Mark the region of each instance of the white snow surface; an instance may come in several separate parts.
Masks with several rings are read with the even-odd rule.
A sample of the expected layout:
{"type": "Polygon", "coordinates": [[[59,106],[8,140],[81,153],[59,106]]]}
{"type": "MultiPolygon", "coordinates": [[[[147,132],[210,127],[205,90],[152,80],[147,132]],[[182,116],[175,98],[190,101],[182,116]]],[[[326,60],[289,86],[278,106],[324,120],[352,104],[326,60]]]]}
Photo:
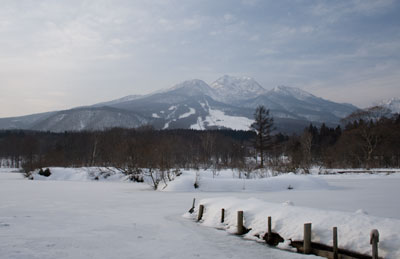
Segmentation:
{"type": "Polygon", "coordinates": [[[176,110],[178,107],[174,105],[168,108],[170,109],[167,110],[171,111],[176,110]]]}
{"type": "Polygon", "coordinates": [[[197,122],[189,127],[192,129],[203,130],[207,127],[214,126],[221,127],[230,128],[234,130],[249,130],[250,126],[254,121],[246,117],[236,116],[231,116],[226,114],[222,111],[208,107],[209,115],[204,118],[198,116],[197,122]]]}
{"type": "Polygon", "coordinates": [[[386,100],[382,101],[379,105],[381,105],[389,109],[394,113],[400,113],[400,98],[398,97],[393,97],[393,98],[386,100]]]}
{"type": "Polygon", "coordinates": [[[190,108],[189,106],[189,112],[187,112],[179,116],[179,119],[186,118],[190,116],[195,114],[196,112],[197,111],[193,108],[190,108]]]}
{"type": "Polygon", "coordinates": [[[216,99],[220,101],[230,102],[234,100],[247,99],[254,98],[258,96],[267,92],[261,85],[252,78],[244,76],[245,77],[236,77],[225,75],[218,79],[210,85],[216,93],[216,99]]]}
{"type": "Polygon", "coordinates": [[[313,240],[330,244],[331,230],[334,225],[338,227],[340,247],[348,247],[359,252],[370,252],[369,231],[374,228],[379,230],[381,237],[379,245],[380,255],[386,258],[399,258],[400,209],[398,205],[400,173],[321,175],[308,176],[291,174],[261,179],[238,179],[239,171],[225,170],[219,171],[205,170],[184,170],[182,175],[172,182],[162,191],[151,191],[150,185],[127,182],[123,174],[113,171],[108,175],[100,172],[105,169],[87,168],[50,168],[52,175],[47,178],[36,175],[34,181],[27,180],[18,173],[9,173],[12,169],[0,169],[0,249],[2,258],[195,258],[314,258],[267,247],[254,241],[254,234],[265,232],[267,216],[272,216],[272,229],[286,238],[301,238],[303,223],[313,222],[313,240]],[[190,208],[193,197],[205,205],[204,223],[198,224],[184,218],[182,214],[190,208]],[[254,228],[243,239],[229,234],[235,231],[234,215],[238,209],[245,211],[245,226],[254,228]],[[226,225],[217,225],[222,205],[227,211],[226,225]],[[213,228],[205,228],[200,225],[223,228],[229,231],[220,231],[213,228]],[[193,188],[197,177],[199,189],[193,188]],[[91,181],[96,175],[100,180],[91,181]]]}
{"type": "Polygon", "coordinates": [[[31,181],[22,178],[21,174],[11,173],[0,173],[0,244],[1,258],[31,258],[35,259],[72,258],[76,259],[83,258],[175,258],[179,259],[196,258],[270,258],[274,259],[311,258],[307,256],[269,248],[252,241],[247,241],[221,231],[203,228],[181,217],[182,212],[187,211],[191,204],[192,194],[159,192],[150,191],[146,185],[141,184],[117,182],[31,181]]]}
{"type": "Polygon", "coordinates": [[[177,191],[184,192],[202,191],[203,192],[263,192],[282,191],[286,190],[290,187],[297,190],[307,190],[328,189],[332,188],[324,179],[312,176],[301,176],[291,173],[274,177],[270,177],[258,179],[242,179],[237,178],[238,172],[230,170],[223,170],[215,173],[219,174],[213,176],[212,171],[201,171],[197,173],[198,177],[198,183],[199,187],[195,190],[194,185],[196,178],[196,171],[183,171],[182,175],[168,184],[164,191],[177,192],[177,191]]]}
{"type": "MultiPolygon", "coordinates": [[[[202,225],[218,228],[222,228],[232,233],[237,233],[237,211],[241,210],[244,211],[245,226],[252,229],[245,236],[245,238],[261,241],[266,232],[268,216],[272,216],[272,231],[278,233],[286,240],[303,240],[303,223],[312,223],[313,227],[312,232],[312,242],[317,242],[332,246],[332,227],[338,227],[338,232],[339,248],[343,248],[365,254],[371,255],[370,232],[373,229],[378,229],[380,233],[379,244],[379,254],[385,258],[400,258],[400,249],[398,245],[400,242],[400,220],[376,217],[367,215],[359,211],[351,213],[325,210],[294,206],[292,202],[287,202],[280,204],[265,202],[258,199],[239,199],[232,197],[220,198],[203,199],[199,203],[205,205],[205,211],[203,218],[202,225]],[[226,218],[223,224],[220,223],[221,208],[225,209],[226,218]]],[[[183,217],[196,218],[197,211],[193,216],[187,213],[183,217]]],[[[281,244],[281,248],[287,248],[285,244],[281,244]]]]}

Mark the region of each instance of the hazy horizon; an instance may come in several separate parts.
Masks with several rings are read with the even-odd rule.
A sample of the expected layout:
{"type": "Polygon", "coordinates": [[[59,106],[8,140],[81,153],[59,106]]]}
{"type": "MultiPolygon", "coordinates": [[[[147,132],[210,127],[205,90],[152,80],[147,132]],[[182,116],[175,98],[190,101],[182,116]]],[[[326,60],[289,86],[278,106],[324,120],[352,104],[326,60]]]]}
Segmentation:
{"type": "Polygon", "coordinates": [[[373,1],[261,1],[256,0],[186,1],[179,0],[133,1],[124,0],[72,1],[23,1],[4,0],[0,12],[0,117],[11,117],[83,106],[120,98],[129,95],[149,93],[172,86],[186,80],[201,79],[209,84],[224,75],[252,77],[268,90],[280,85],[300,88],[322,98],[341,103],[350,103],[362,108],[393,97],[400,97],[400,2],[391,0],[373,1]]]}

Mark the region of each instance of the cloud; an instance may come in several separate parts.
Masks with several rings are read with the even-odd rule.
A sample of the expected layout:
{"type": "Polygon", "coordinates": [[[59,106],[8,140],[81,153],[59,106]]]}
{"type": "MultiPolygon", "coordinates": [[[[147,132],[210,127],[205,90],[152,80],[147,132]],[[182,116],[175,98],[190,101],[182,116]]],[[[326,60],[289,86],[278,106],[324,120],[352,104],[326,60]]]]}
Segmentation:
{"type": "Polygon", "coordinates": [[[260,1],[261,0],[241,0],[241,2],[243,5],[252,6],[256,6],[260,1]]]}
{"type": "Polygon", "coordinates": [[[334,23],[340,21],[341,19],[350,17],[353,15],[364,15],[369,16],[381,13],[386,11],[392,7],[395,1],[391,0],[378,0],[380,1],[372,0],[347,0],[345,1],[328,1],[326,2],[318,1],[316,5],[312,5],[310,9],[310,13],[315,16],[324,17],[324,20],[330,23],[334,23]]]}
{"type": "MultiPolygon", "coordinates": [[[[112,94],[115,98],[131,94],[143,94],[191,78],[200,78],[211,81],[225,73],[252,75],[268,89],[280,84],[316,88],[321,92],[332,87],[350,86],[360,81],[379,79],[390,93],[395,94],[392,77],[400,70],[399,7],[396,1],[349,0],[333,1],[288,1],[224,0],[218,1],[148,0],[86,0],[54,1],[50,0],[26,1],[3,0],[0,10],[0,90],[9,94],[10,100],[23,92],[23,99],[38,93],[63,92],[70,93],[63,97],[55,95],[47,97],[66,106],[78,104],[77,96],[81,96],[79,106],[99,100],[106,101],[112,94]],[[113,89],[110,95],[110,85],[113,89]]],[[[14,114],[9,105],[0,104],[0,110],[14,114]]],[[[26,109],[26,114],[34,110],[36,102],[26,109]]],[[[336,100],[340,101],[340,96],[335,95],[336,100]]]]}

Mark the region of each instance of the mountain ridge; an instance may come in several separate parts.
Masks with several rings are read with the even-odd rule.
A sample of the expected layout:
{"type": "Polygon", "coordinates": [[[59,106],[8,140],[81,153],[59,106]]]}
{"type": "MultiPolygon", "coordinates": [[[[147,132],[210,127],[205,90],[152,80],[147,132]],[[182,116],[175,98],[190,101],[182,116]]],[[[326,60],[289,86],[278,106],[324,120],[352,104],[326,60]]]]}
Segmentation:
{"type": "Polygon", "coordinates": [[[263,105],[270,109],[277,125],[278,130],[286,132],[300,132],[308,123],[334,125],[339,124],[341,118],[358,108],[350,104],[342,104],[323,99],[299,88],[284,86],[278,86],[268,91],[251,77],[237,77],[225,75],[209,84],[200,79],[187,80],[165,89],[146,95],[131,95],[110,101],[63,111],[45,113],[40,115],[31,115],[23,117],[6,118],[0,119],[0,128],[7,129],[20,127],[24,129],[47,130],[58,132],[68,130],[99,130],[114,127],[124,127],[133,128],[149,124],[158,129],[188,128],[197,129],[216,129],[220,128],[249,129],[249,125],[253,119],[254,109],[259,105],[263,105]],[[18,123],[10,123],[18,119],[23,120],[18,123]]]}

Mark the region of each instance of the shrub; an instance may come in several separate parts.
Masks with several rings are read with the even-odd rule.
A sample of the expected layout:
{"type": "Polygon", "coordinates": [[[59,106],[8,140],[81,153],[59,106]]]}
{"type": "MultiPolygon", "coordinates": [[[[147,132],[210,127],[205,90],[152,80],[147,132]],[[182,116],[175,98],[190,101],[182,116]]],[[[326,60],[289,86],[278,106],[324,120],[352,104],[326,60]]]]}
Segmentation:
{"type": "Polygon", "coordinates": [[[48,169],[50,168],[48,168],[44,170],[41,168],[38,173],[40,175],[45,177],[49,177],[51,174],[50,170],[48,169]]]}

